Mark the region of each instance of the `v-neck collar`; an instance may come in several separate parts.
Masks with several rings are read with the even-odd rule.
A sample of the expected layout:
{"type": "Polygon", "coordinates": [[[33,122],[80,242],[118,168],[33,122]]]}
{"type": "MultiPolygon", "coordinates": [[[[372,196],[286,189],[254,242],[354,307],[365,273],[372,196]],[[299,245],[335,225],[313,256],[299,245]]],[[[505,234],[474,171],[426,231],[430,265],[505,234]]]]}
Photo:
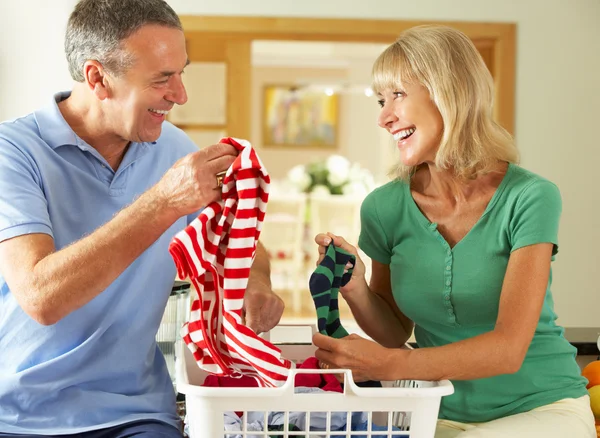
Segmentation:
{"type": "Polygon", "coordinates": [[[437,233],[445,243],[449,249],[453,251],[458,246],[465,240],[482,221],[493,208],[502,194],[512,175],[515,164],[509,163],[505,174],[501,182],[495,191],[482,214],[470,230],[452,247],[437,229],[437,223],[432,222],[425,216],[412,196],[410,182],[405,185],[406,196],[410,198],[411,210],[419,222],[429,231],[437,233]]]}

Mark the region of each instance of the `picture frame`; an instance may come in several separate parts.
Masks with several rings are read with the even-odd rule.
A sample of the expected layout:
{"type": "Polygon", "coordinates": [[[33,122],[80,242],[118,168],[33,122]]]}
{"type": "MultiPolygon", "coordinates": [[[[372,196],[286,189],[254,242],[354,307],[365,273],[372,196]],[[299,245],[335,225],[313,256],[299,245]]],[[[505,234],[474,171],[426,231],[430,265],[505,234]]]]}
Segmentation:
{"type": "Polygon", "coordinates": [[[301,148],[337,148],[338,140],[339,108],[338,95],[328,88],[307,87],[285,84],[264,85],[263,96],[263,146],[268,147],[301,148]]]}

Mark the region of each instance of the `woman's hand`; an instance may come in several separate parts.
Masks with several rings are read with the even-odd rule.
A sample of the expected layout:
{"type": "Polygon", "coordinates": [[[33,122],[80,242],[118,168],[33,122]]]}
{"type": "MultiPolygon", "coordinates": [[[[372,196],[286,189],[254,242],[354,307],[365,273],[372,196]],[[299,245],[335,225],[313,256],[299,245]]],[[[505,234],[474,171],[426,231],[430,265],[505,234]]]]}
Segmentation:
{"type": "MultiPolygon", "coordinates": [[[[343,237],[335,235],[331,233],[322,233],[315,236],[315,241],[318,245],[318,249],[319,255],[317,265],[321,263],[325,256],[328,246],[333,242],[334,246],[338,247],[354,255],[356,259],[351,279],[346,285],[340,288],[341,293],[344,298],[358,287],[366,284],[365,279],[365,266],[358,254],[357,248],[347,242],[343,237]]],[[[351,268],[351,265],[346,265],[347,269],[351,268]]]]}
{"type": "Polygon", "coordinates": [[[411,350],[392,349],[386,348],[374,342],[353,334],[340,339],[332,338],[318,333],[313,336],[313,344],[318,348],[315,353],[315,357],[323,364],[325,369],[351,369],[354,382],[373,380],[384,380],[389,381],[398,379],[398,372],[411,350]]]}

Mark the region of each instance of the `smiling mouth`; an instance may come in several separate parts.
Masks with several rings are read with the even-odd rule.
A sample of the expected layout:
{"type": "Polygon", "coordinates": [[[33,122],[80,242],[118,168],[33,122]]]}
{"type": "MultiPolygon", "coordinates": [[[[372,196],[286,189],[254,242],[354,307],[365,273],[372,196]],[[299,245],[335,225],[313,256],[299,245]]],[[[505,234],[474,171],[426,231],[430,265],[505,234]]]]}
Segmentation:
{"type": "Polygon", "coordinates": [[[150,112],[156,115],[165,116],[165,118],[169,111],[167,110],[161,110],[153,109],[149,109],[149,113],[150,112]]]}
{"type": "Polygon", "coordinates": [[[416,130],[417,129],[413,127],[396,132],[393,136],[395,141],[401,141],[405,140],[411,136],[416,130]]]}

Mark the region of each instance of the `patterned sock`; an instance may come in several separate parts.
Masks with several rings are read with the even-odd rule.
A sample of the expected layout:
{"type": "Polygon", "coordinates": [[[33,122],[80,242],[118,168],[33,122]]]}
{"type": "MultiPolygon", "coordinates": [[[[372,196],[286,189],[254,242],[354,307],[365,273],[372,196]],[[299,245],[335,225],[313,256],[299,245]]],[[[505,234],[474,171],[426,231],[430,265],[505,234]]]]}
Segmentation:
{"type": "MultiPolygon", "coordinates": [[[[330,244],[327,249],[325,257],[311,276],[309,283],[309,288],[316,307],[318,320],[318,329],[320,333],[336,338],[343,338],[349,334],[341,325],[339,318],[338,296],[340,287],[344,286],[350,281],[355,263],[355,256],[342,249],[330,244]],[[344,274],[345,267],[348,262],[353,266],[344,274]]],[[[366,381],[364,382],[355,382],[358,387],[382,387],[381,382],[377,381],[366,381]]],[[[341,384],[343,389],[343,381],[341,384]]]]}
{"type": "Polygon", "coordinates": [[[340,248],[336,247],[332,243],[328,247],[324,258],[311,276],[309,282],[309,288],[316,308],[318,321],[318,329],[320,333],[336,338],[341,338],[347,336],[348,332],[342,327],[339,317],[338,296],[340,287],[345,285],[350,281],[355,261],[355,256],[340,248]],[[344,274],[345,268],[348,262],[353,266],[344,274]]]}

